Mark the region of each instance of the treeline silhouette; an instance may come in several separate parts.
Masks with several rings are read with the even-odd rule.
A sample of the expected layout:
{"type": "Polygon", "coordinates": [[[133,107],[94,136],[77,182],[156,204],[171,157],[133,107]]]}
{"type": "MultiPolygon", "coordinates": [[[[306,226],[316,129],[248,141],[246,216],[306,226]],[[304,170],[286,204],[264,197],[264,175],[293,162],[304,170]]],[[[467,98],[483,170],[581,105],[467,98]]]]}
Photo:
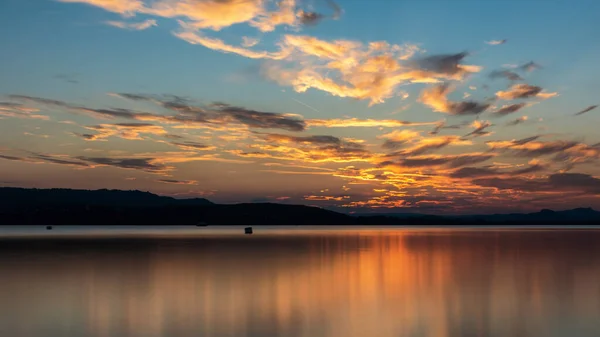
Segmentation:
{"type": "Polygon", "coordinates": [[[363,225],[386,226],[454,226],[508,225],[600,225],[600,213],[588,208],[557,212],[546,210],[536,213],[463,216],[439,216],[416,214],[394,214],[353,216],[315,207],[267,203],[215,204],[203,198],[187,199],[177,199],[139,191],[47,189],[0,188],[0,225],[7,225],[363,225]]]}

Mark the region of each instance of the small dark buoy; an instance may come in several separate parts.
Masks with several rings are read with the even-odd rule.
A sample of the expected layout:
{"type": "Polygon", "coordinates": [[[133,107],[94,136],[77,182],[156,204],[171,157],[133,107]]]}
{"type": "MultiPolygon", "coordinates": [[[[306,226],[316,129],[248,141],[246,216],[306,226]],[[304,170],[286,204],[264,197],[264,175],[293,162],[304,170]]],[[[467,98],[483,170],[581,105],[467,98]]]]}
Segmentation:
{"type": "Polygon", "coordinates": [[[51,226],[46,226],[46,230],[51,230],[54,228],[51,226]]]}
{"type": "Polygon", "coordinates": [[[245,230],[245,234],[253,234],[253,230],[252,227],[246,227],[245,230]]]}

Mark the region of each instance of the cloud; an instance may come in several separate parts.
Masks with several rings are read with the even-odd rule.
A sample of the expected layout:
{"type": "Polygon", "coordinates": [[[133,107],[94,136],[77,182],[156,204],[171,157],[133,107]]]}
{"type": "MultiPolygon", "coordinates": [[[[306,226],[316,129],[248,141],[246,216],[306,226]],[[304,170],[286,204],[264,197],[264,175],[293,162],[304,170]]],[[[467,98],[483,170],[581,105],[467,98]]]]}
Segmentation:
{"type": "Polygon", "coordinates": [[[35,114],[40,110],[33,108],[29,108],[23,105],[18,103],[8,102],[0,102],[0,119],[5,118],[36,119],[47,120],[51,119],[46,115],[35,114]]]}
{"type": "Polygon", "coordinates": [[[291,136],[279,134],[265,134],[266,139],[271,142],[280,142],[287,143],[291,142],[298,143],[310,144],[321,145],[338,145],[342,144],[342,140],[337,137],[326,135],[300,136],[291,136]]]}
{"type": "Polygon", "coordinates": [[[446,113],[454,115],[467,115],[478,114],[484,111],[490,107],[490,104],[472,101],[454,102],[448,100],[447,95],[453,90],[449,84],[439,84],[423,90],[419,99],[420,102],[431,107],[434,111],[446,113]]]}
{"type": "Polygon", "coordinates": [[[470,124],[468,122],[464,122],[460,124],[451,125],[447,125],[445,119],[444,121],[438,122],[437,121],[436,125],[433,130],[429,132],[429,135],[435,135],[439,134],[440,131],[444,129],[460,129],[470,124]]]}
{"type": "Polygon", "coordinates": [[[156,20],[149,19],[141,22],[137,22],[115,21],[106,21],[105,23],[108,25],[119,28],[123,29],[132,30],[136,30],[138,31],[147,29],[151,27],[156,26],[158,25],[156,21],[156,20]]]}
{"type": "Polygon", "coordinates": [[[494,112],[495,115],[502,116],[508,115],[518,111],[527,106],[527,103],[515,103],[517,104],[512,104],[504,105],[494,112]]]}
{"type": "Polygon", "coordinates": [[[529,62],[524,64],[518,67],[520,70],[528,72],[531,72],[535,70],[541,69],[542,67],[538,64],[532,61],[529,62]]]}
{"type": "Polygon", "coordinates": [[[440,149],[449,145],[468,145],[472,142],[464,140],[457,136],[451,136],[431,137],[427,138],[421,137],[419,133],[409,130],[396,131],[379,137],[386,139],[382,146],[385,149],[397,149],[405,147],[410,144],[411,146],[405,149],[393,152],[386,155],[387,157],[398,156],[415,156],[430,152],[434,150],[440,149]]]}
{"type": "Polygon", "coordinates": [[[129,140],[140,140],[145,139],[140,136],[140,134],[166,135],[167,131],[163,127],[151,124],[143,123],[119,123],[115,124],[103,124],[92,126],[87,126],[84,128],[98,132],[95,134],[85,134],[76,133],[74,134],[89,141],[105,140],[104,139],[115,136],[129,140]]]}
{"type": "Polygon", "coordinates": [[[511,121],[510,121],[506,123],[506,126],[515,126],[524,123],[528,120],[528,118],[527,116],[523,116],[511,121]]]}
{"type": "Polygon", "coordinates": [[[174,33],[175,36],[191,44],[203,46],[210,49],[226,53],[231,53],[253,59],[267,59],[280,60],[290,56],[286,49],[275,52],[261,51],[256,51],[242,47],[228,44],[217,38],[213,38],[205,36],[200,32],[189,29],[183,29],[174,33]]]}
{"type": "Polygon", "coordinates": [[[145,171],[153,173],[163,173],[173,168],[171,168],[159,163],[155,163],[155,158],[120,158],[100,157],[96,157],[78,156],[76,158],[82,161],[89,162],[95,164],[99,166],[110,166],[127,169],[133,169],[145,171]]]}
{"type": "Polygon", "coordinates": [[[413,122],[397,120],[387,120],[367,119],[350,118],[346,119],[312,119],[306,120],[307,127],[331,127],[335,128],[356,127],[394,127],[411,126],[432,125],[436,122],[413,122]]]}
{"type": "Polygon", "coordinates": [[[247,36],[243,36],[242,39],[242,46],[249,48],[254,46],[258,44],[261,41],[257,38],[249,37],[247,36]]]}
{"type": "Polygon", "coordinates": [[[504,78],[505,78],[511,81],[520,81],[524,79],[521,76],[514,72],[506,70],[497,70],[490,73],[489,76],[491,79],[504,78]]]}
{"type": "Polygon", "coordinates": [[[463,80],[468,74],[480,71],[480,67],[460,64],[466,53],[443,55],[435,55],[415,60],[408,60],[421,50],[416,45],[391,45],[384,41],[371,42],[367,46],[357,41],[345,40],[324,41],[314,37],[286,35],[282,43],[292,54],[291,59],[295,61],[290,68],[278,63],[265,63],[262,70],[263,76],[282,85],[292,86],[297,92],[304,92],[311,88],[327,92],[332,95],[370,101],[370,105],[379,104],[396,95],[398,86],[413,83],[437,83],[443,80],[463,80]]]}
{"type": "Polygon", "coordinates": [[[4,155],[0,154],[0,159],[2,159],[14,161],[18,161],[37,164],[42,163],[46,163],[64,165],[73,167],[78,168],[91,168],[92,166],[84,162],[77,161],[73,160],[69,157],[64,155],[54,155],[31,152],[29,156],[22,156],[4,155]]]}
{"type": "Polygon", "coordinates": [[[485,41],[486,44],[493,45],[498,45],[505,44],[507,41],[507,39],[503,39],[501,40],[495,40],[485,41]]]}
{"type": "Polygon", "coordinates": [[[121,14],[125,16],[132,16],[144,8],[143,0],[59,0],[57,1],[68,3],[86,3],[90,5],[96,6],[108,11],[121,14]]]}
{"type": "Polygon", "coordinates": [[[449,175],[452,178],[471,178],[469,179],[477,178],[495,176],[493,177],[504,176],[518,176],[526,174],[536,173],[544,170],[548,167],[536,162],[532,162],[529,166],[522,169],[514,170],[510,171],[502,170],[496,168],[490,167],[464,167],[456,170],[449,175]]]}
{"type": "Polygon", "coordinates": [[[600,179],[587,174],[577,173],[557,173],[549,175],[546,179],[501,178],[488,178],[476,179],[472,181],[474,184],[485,187],[491,187],[502,190],[516,190],[530,192],[544,192],[563,193],[569,191],[586,193],[591,194],[600,194],[600,179]]]}
{"type": "Polygon", "coordinates": [[[160,179],[155,181],[168,184],[183,185],[197,185],[198,182],[194,180],[183,180],[165,179],[160,179]]]}
{"type": "Polygon", "coordinates": [[[463,166],[480,163],[488,160],[494,157],[494,154],[484,153],[469,153],[471,154],[449,155],[435,155],[421,156],[401,159],[399,162],[385,162],[380,165],[385,166],[392,166],[397,165],[401,167],[416,168],[421,167],[444,166],[451,168],[457,168],[463,166]]]}
{"type": "Polygon", "coordinates": [[[586,113],[597,108],[599,106],[597,105],[593,105],[591,106],[590,106],[576,113],[575,115],[581,115],[586,113]]]}
{"type": "Polygon", "coordinates": [[[476,137],[489,135],[490,133],[491,132],[487,131],[484,130],[494,125],[489,122],[490,121],[475,120],[471,125],[471,127],[475,129],[474,130],[462,137],[464,138],[470,136],[476,137]]]}
{"type": "Polygon", "coordinates": [[[230,153],[241,157],[254,158],[265,158],[289,161],[312,163],[341,162],[370,162],[375,157],[360,142],[355,140],[341,139],[337,137],[323,135],[307,136],[293,136],[278,134],[258,134],[267,144],[259,143],[249,145],[251,151],[235,150],[227,151],[230,153]]]}
{"type": "Polygon", "coordinates": [[[204,151],[213,150],[217,147],[214,146],[198,143],[187,141],[185,142],[173,142],[169,143],[180,148],[184,150],[195,151],[200,150],[204,151]]]}
{"type": "Polygon", "coordinates": [[[526,84],[515,84],[506,91],[499,91],[495,94],[499,99],[508,100],[537,97],[545,99],[559,95],[555,92],[546,93],[548,92],[542,92],[542,88],[538,86],[534,86],[526,84]]]}
{"type": "MultiPolygon", "coordinates": [[[[212,126],[224,126],[232,124],[240,124],[250,128],[275,129],[281,129],[291,131],[303,131],[306,127],[306,122],[295,115],[271,112],[265,112],[234,106],[224,103],[215,103],[205,106],[197,106],[191,105],[183,98],[171,95],[161,96],[155,96],[136,94],[111,94],[115,96],[136,101],[149,101],[178,114],[172,115],[161,115],[121,108],[93,108],[75,105],[60,101],[27,96],[12,95],[11,98],[37,104],[46,105],[63,108],[70,112],[77,113],[84,113],[93,117],[105,119],[121,118],[149,122],[158,122],[170,124],[191,125],[202,125],[208,128],[212,126]]],[[[126,128],[126,123],[121,125],[126,128]]]]}
{"type": "Polygon", "coordinates": [[[282,129],[290,131],[302,131],[306,128],[306,124],[303,120],[283,114],[268,112],[263,112],[229,105],[221,103],[213,105],[214,110],[216,113],[225,115],[242,124],[249,126],[249,127],[270,129],[282,129]]]}
{"type": "Polygon", "coordinates": [[[404,146],[407,144],[422,138],[419,132],[411,130],[395,130],[390,133],[386,134],[379,137],[385,139],[384,143],[382,144],[382,148],[387,149],[396,149],[404,146]]]}
{"type": "Polygon", "coordinates": [[[490,141],[485,143],[493,150],[507,151],[511,154],[518,157],[537,157],[560,153],[567,151],[576,151],[588,149],[587,145],[572,141],[551,141],[547,142],[535,141],[539,136],[533,136],[521,140],[511,141],[490,141]]]}
{"type": "Polygon", "coordinates": [[[432,137],[423,139],[418,142],[415,146],[400,152],[401,155],[412,156],[419,155],[430,152],[434,150],[440,149],[449,145],[463,145],[472,144],[468,141],[466,141],[457,136],[444,136],[440,137],[432,137]]]}

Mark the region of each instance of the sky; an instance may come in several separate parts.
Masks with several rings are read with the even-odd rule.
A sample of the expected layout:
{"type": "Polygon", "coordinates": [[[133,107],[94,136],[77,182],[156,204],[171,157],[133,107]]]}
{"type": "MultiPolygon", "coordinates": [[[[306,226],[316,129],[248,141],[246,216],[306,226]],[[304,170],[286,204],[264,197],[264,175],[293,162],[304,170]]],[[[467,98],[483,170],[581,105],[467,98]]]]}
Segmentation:
{"type": "Polygon", "coordinates": [[[270,202],[313,205],[347,212],[413,212],[437,214],[461,214],[600,207],[600,113],[599,104],[600,1],[555,1],[323,0],[3,0],[0,7],[0,186],[56,188],[143,190],[179,198],[204,197],[219,203],[270,202]]]}

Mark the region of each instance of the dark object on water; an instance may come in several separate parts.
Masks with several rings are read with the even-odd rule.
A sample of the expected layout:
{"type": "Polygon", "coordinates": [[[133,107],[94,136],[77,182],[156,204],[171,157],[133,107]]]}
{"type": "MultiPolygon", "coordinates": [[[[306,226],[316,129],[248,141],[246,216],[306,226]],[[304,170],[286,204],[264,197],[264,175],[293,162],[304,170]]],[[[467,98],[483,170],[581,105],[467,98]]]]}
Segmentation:
{"type": "Polygon", "coordinates": [[[51,230],[54,228],[51,226],[46,226],[46,230],[51,230]]]}
{"type": "Polygon", "coordinates": [[[208,223],[204,222],[200,222],[195,225],[198,227],[204,227],[208,226],[208,223]]]}
{"type": "Polygon", "coordinates": [[[246,227],[245,230],[245,234],[253,234],[253,230],[252,227],[246,227]]]}

